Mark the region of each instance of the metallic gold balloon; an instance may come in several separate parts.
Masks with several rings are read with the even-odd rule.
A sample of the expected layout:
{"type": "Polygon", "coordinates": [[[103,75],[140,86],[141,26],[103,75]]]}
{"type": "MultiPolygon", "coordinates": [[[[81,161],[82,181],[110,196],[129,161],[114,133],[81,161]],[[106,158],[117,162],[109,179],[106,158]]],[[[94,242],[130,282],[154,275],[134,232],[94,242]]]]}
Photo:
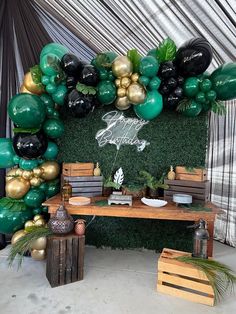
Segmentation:
{"type": "Polygon", "coordinates": [[[38,220],[39,219],[43,219],[43,216],[39,214],[38,214],[34,216],[33,219],[34,222],[38,220]]]}
{"type": "Polygon", "coordinates": [[[20,89],[20,93],[23,93],[34,94],[28,90],[27,89],[24,85],[21,85],[20,89]]]}
{"type": "Polygon", "coordinates": [[[47,238],[45,237],[41,237],[37,239],[32,242],[31,247],[34,250],[45,250],[46,248],[47,242],[47,238]]]}
{"type": "Polygon", "coordinates": [[[33,171],[34,176],[36,177],[40,177],[43,171],[41,168],[34,168],[33,171]]]}
{"type": "Polygon", "coordinates": [[[34,260],[41,261],[45,259],[46,257],[46,251],[44,250],[37,250],[33,249],[31,252],[31,256],[34,260]]]}
{"type": "Polygon", "coordinates": [[[141,84],[137,83],[133,83],[128,87],[127,92],[127,96],[129,100],[132,104],[138,104],[143,103],[146,97],[146,93],[145,90],[141,84]]]}
{"type": "Polygon", "coordinates": [[[20,230],[16,232],[15,232],[12,237],[11,242],[11,244],[15,244],[18,240],[26,234],[26,231],[24,230],[20,230]]]}
{"type": "Polygon", "coordinates": [[[22,176],[24,170],[23,170],[19,168],[17,168],[16,171],[16,176],[22,176]]]}
{"type": "Polygon", "coordinates": [[[34,226],[45,226],[46,223],[44,219],[42,218],[39,219],[35,221],[34,222],[34,226]]]}
{"type": "Polygon", "coordinates": [[[29,91],[34,94],[41,95],[44,91],[43,85],[34,83],[33,78],[32,80],[31,72],[27,72],[24,77],[24,79],[23,84],[25,88],[29,91]]]}
{"type": "Polygon", "coordinates": [[[43,169],[43,174],[42,172],[41,178],[45,180],[45,181],[52,180],[56,179],[60,172],[60,168],[59,164],[55,161],[47,161],[43,163],[40,168],[43,169]]]}
{"type": "Polygon", "coordinates": [[[127,97],[127,96],[123,97],[117,97],[116,102],[115,100],[115,105],[117,109],[122,110],[127,110],[131,105],[127,97]]]}
{"type": "Polygon", "coordinates": [[[40,178],[34,177],[30,180],[30,182],[31,186],[35,186],[34,187],[40,186],[40,185],[42,182],[40,178]]]}
{"type": "Polygon", "coordinates": [[[125,77],[121,79],[121,87],[126,88],[128,88],[131,83],[131,80],[127,77],[125,77]]]}
{"type": "Polygon", "coordinates": [[[22,178],[27,179],[25,180],[30,180],[33,176],[33,172],[29,170],[24,170],[22,174],[22,178]]]}
{"type": "Polygon", "coordinates": [[[120,87],[121,85],[121,80],[120,79],[116,79],[115,82],[116,87],[120,87]]]}
{"type": "Polygon", "coordinates": [[[131,81],[133,82],[137,82],[139,78],[139,74],[137,73],[133,73],[131,76],[131,81]]]}
{"type": "Polygon", "coordinates": [[[117,95],[118,97],[122,97],[126,96],[126,89],[124,88],[118,88],[117,91],[117,95]]]}
{"type": "Polygon", "coordinates": [[[16,177],[8,181],[6,184],[5,191],[6,189],[6,196],[15,199],[20,199],[28,192],[30,188],[30,182],[20,177],[16,177]]]}
{"type": "Polygon", "coordinates": [[[16,176],[16,171],[19,169],[14,168],[10,170],[6,173],[6,179],[5,177],[6,181],[7,182],[16,176]]]}
{"type": "Polygon", "coordinates": [[[26,228],[34,226],[34,221],[33,220],[29,220],[25,222],[24,226],[25,230],[26,228]]]}
{"type": "Polygon", "coordinates": [[[119,77],[127,77],[131,75],[133,70],[133,66],[132,63],[127,56],[118,56],[114,61],[112,65],[112,71],[114,75],[114,76],[119,77]]]}

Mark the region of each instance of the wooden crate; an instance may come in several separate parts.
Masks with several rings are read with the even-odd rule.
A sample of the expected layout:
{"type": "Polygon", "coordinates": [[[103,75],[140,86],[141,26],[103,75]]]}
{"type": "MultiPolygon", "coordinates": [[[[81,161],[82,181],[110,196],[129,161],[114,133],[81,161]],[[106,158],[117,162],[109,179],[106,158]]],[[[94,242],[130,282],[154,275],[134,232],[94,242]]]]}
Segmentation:
{"type": "Polygon", "coordinates": [[[93,176],[94,166],[94,164],[92,163],[63,163],[63,168],[62,172],[64,176],[93,176]]]}
{"type": "Polygon", "coordinates": [[[62,176],[61,182],[63,186],[64,180],[68,180],[72,187],[72,195],[75,196],[85,196],[90,197],[97,196],[101,196],[103,191],[103,177],[101,176],[86,176],[84,177],[80,176],[76,177],[72,176],[62,176]]]}
{"type": "Polygon", "coordinates": [[[214,306],[214,292],[212,287],[210,284],[208,279],[204,273],[196,268],[188,264],[172,259],[179,256],[187,255],[191,255],[191,253],[177,251],[165,248],[162,252],[160,257],[158,261],[158,274],[157,291],[165,293],[174,296],[183,298],[189,300],[193,302],[205,304],[210,306],[214,306]]]}
{"type": "Polygon", "coordinates": [[[58,236],[52,236],[48,237],[47,246],[46,276],[51,286],[51,287],[55,287],[78,281],[83,279],[84,263],[85,236],[79,236],[74,234],[70,235],[58,236]]]}
{"type": "Polygon", "coordinates": [[[206,169],[196,168],[191,169],[193,170],[188,170],[184,167],[181,166],[177,166],[175,169],[176,175],[176,179],[179,180],[184,180],[197,181],[201,182],[202,181],[206,181],[207,179],[207,174],[206,169]]]}
{"type": "Polygon", "coordinates": [[[165,190],[164,191],[164,199],[168,201],[172,201],[173,197],[173,194],[185,194],[192,195],[193,199],[193,203],[205,204],[205,203],[209,201],[209,181],[200,182],[196,181],[180,180],[164,180],[164,184],[168,184],[169,188],[165,190]]]}

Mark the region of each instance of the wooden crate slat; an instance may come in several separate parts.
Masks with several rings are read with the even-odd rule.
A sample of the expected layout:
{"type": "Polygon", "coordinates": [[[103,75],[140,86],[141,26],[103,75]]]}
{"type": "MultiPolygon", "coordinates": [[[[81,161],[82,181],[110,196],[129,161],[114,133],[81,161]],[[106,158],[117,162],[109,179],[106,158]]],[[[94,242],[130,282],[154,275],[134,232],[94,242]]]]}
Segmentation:
{"type": "Polygon", "coordinates": [[[72,196],[83,196],[88,197],[101,196],[101,192],[91,192],[93,193],[89,192],[88,193],[86,192],[82,192],[84,193],[78,192],[73,192],[72,190],[72,196]]]}
{"type": "Polygon", "coordinates": [[[63,285],[65,281],[65,273],[66,257],[66,241],[65,239],[61,239],[59,244],[60,248],[60,252],[59,271],[59,285],[63,285]]]}
{"type": "Polygon", "coordinates": [[[63,176],[65,181],[66,180],[73,182],[73,181],[84,182],[103,182],[103,176],[99,176],[81,177],[63,176]]]}
{"type": "Polygon", "coordinates": [[[97,182],[99,181],[91,182],[82,182],[74,181],[70,182],[69,180],[69,184],[70,183],[72,187],[101,187],[103,186],[103,182],[97,182]]]}
{"type": "Polygon", "coordinates": [[[77,238],[73,238],[72,241],[72,282],[73,282],[77,281],[78,275],[78,253],[79,239],[77,238]]]}
{"type": "Polygon", "coordinates": [[[68,238],[70,239],[67,239],[67,243],[66,258],[66,280],[65,278],[66,284],[71,283],[72,279],[72,238],[68,238]]]}
{"type": "Polygon", "coordinates": [[[52,250],[51,252],[53,256],[51,266],[52,266],[51,270],[52,274],[52,286],[54,287],[59,285],[59,253],[60,255],[59,246],[59,242],[53,240],[52,245],[52,250]]]}
{"type": "Polygon", "coordinates": [[[188,187],[179,186],[169,185],[168,191],[172,191],[176,192],[175,191],[187,193],[202,194],[205,192],[205,189],[200,188],[188,187]]]}
{"type": "Polygon", "coordinates": [[[196,168],[195,168],[191,171],[187,170],[186,167],[178,166],[175,169],[176,175],[176,179],[179,180],[183,180],[200,181],[205,181],[207,178],[207,174],[206,169],[196,168]]]}
{"type": "Polygon", "coordinates": [[[100,187],[76,187],[72,188],[72,191],[75,192],[82,192],[80,193],[85,192],[87,193],[92,192],[102,192],[102,188],[100,187]]]}
{"type": "Polygon", "coordinates": [[[209,185],[209,181],[199,182],[195,181],[181,180],[171,180],[165,179],[164,182],[169,185],[176,185],[193,187],[194,185],[194,187],[205,188],[208,183],[209,185]]]}
{"type": "Polygon", "coordinates": [[[81,238],[79,242],[79,248],[78,265],[78,279],[81,280],[83,279],[84,267],[83,258],[84,258],[85,242],[85,238],[84,236],[82,237],[81,238]]]}
{"type": "Polygon", "coordinates": [[[164,195],[167,196],[173,196],[173,194],[180,194],[178,193],[182,194],[180,193],[184,194],[183,193],[187,195],[190,195],[194,198],[192,199],[198,200],[196,199],[201,200],[205,200],[209,199],[205,196],[207,195],[197,194],[187,192],[179,191],[173,191],[169,190],[165,192],[164,195]]]}

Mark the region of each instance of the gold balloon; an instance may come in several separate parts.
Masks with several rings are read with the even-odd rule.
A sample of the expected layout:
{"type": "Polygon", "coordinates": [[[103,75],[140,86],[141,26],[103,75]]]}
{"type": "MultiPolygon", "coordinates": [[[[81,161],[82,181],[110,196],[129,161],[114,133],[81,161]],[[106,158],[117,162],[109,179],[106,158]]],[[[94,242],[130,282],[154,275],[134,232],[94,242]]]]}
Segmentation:
{"type": "Polygon", "coordinates": [[[24,85],[21,85],[20,89],[20,93],[25,93],[34,94],[28,90],[27,89],[24,85]]]}
{"type": "Polygon", "coordinates": [[[32,78],[31,72],[27,72],[24,77],[24,79],[23,84],[25,88],[29,91],[34,94],[40,95],[44,92],[44,88],[43,88],[42,84],[38,84],[34,83],[33,79],[32,78]]]}
{"type": "Polygon", "coordinates": [[[27,179],[25,180],[30,180],[33,176],[33,172],[29,170],[24,170],[22,174],[22,178],[27,179]]]}
{"type": "Polygon", "coordinates": [[[12,237],[11,242],[11,244],[15,244],[18,240],[26,234],[26,231],[24,230],[20,230],[16,232],[15,232],[12,237]]]}
{"type": "Polygon", "coordinates": [[[34,216],[33,219],[34,222],[38,220],[39,219],[43,219],[43,216],[39,214],[38,214],[34,216]]]}
{"type": "Polygon", "coordinates": [[[16,171],[19,169],[14,168],[10,170],[6,173],[6,179],[5,177],[6,181],[7,182],[16,176],[16,171]]]}
{"type": "Polygon", "coordinates": [[[55,161],[46,161],[41,165],[41,169],[43,169],[43,174],[42,172],[41,178],[45,180],[45,181],[52,180],[56,179],[60,172],[60,168],[59,164],[55,161]]]}
{"type": "Polygon", "coordinates": [[[146,97],[146,93],[145,90],[141,84],[137,83],[133,83],[128,87],[127,92],[127,96],[129,100],[132,104],[138,104],[143,103],[146,97]]]}
{"type": "Polygon", "coordinates": [[[115,100],[115,105],[117,109],[122,110],[127,110],[131,105],[127,97],[127,96],[123,97],[117,97],[116,102],[115,100]]]}
{"type": "Polygon", "coordinates": [[[25,222],[24,226],[25,230],[26,228],[34,226],[34,221],[33,220],[29,220],[25,222]]]}
{"type": "Polygon", "coordinates": [[[126,88],[128,88],[131,83],[131,80],[127,77],[125,77],[121,79],[121,87],[126,88]]]}
{"type": "Polygon", "coordinates": [[[40,186],[40,185],[42,182],[40,178],[34,177],[30,180],[30,182],[31,186],[35,186],[34,187],[40,186]]]}
{"type": "Polygon", "coordinates": [[[127,56],[118,56],[114,61],[112,65],[112,71],[114,75],[114,76],[119,77],[127,77],[131,75],[133,70],[133,66],[132,63],[127,56]]]}
{"type": "Polygon", "coordinates": [[[44,250],[37,250],[33,249],[31,252],[31,256],[34,260],[41,261],[45,259],[46,255],[46,251],[44,250]]]}
{"type": "Polygon", "coordinates": [[[45,226],[45,221],[42,217],[41,219],[39,219],[34,222],[34,226],[45,226]]]}
{"type": "Polygon", "coordinates": [[[139,74],[137,73],[133,73],[131,76],[131,81],[133,82],[137,82],[139,78],[139,74]]]}
{"type": "Polygon", "coordinates": [[[46,248],[47,242],[47,238],[45,237],[41,237],[37,239],[32,242],[31,247],[32,249],[37,250],[45,250],[46,248]]]}
{"type": "Polygon", "coordinates": [[[43,172],[41,168],[34,168],[33,171],[34,176],[36,177],[40,177],[42,173],[43,172]]]}
{"type": "Polygon", "coordinates": [[[117,91],[117,95],[118,97],[122,97],[126,96],[126,89],[124,88],[118,88],[117,91]]]}
{"type": "Polygon", "coordinates": [[[15,199],[20,199],[28,192],[30,188],[30,182],[20,177],[18,177],[10,180],[6,183],[6,187],[5,188],[6,192],[6,196],[15,199]]]}
{"type": "Polygon", "coordinates": [[[121,85],[121,80],[120,79],[116,79],[115,82],[116,87],[120,87],[121,85]]]}
{"type": "Polygon", "coordinates": [[[16,171],[16,175],[18,176],[22,176],[23,172],[23,170],[19,168],[17,168],[16,171]]]}

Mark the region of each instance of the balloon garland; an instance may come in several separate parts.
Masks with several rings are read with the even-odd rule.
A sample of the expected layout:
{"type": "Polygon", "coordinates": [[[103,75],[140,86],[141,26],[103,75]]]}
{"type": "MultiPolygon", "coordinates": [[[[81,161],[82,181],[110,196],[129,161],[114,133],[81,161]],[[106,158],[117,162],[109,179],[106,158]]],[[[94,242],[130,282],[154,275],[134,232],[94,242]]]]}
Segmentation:
{"type": "Polygon", "coordinates": [[[26,221],[46,210],[41,205],[46,199],[58,193],[60,189],[59,179],[60,167],[56,160],[58,153],[57,139],[63,135],[64,126],[60,118],[59,110],[60,106],[65,106],[69,114],[75,117],[82,118],[86,116],[98,105],[113,105],[120,110],[126,110],[132,106],[137,116],[142,119],[149,120],[155,119],[164,109],[175,110],[188,117],[194,117],[205,111],[211,110],[220,114],[225,113],[225,108],[221,101],[236,98],[236,63],[223,64],[211,74],[205,72],[210,64],[212,57],[212,48],[205,38],[195,38],[187,41],[178,50],[173,40],[166,38],[159,46],[148,51],[146,56],[141,56],[136,49],[128,50],[127,55],[119,56],[114,52],[109,51],[97,54],[90,64],[85,63],[69,52],[68,48],[56,43],[51,43],[45,46],[40,53],[39,64],[34,66],[25,74],[20,92],[11,99],[8,105],[8,113],[15,126],[13,139],[0,138],[0,168],[14,168],[8,171],[6,177],[6,197],[0,200],[0,233],[11,233],[21,229],[26,221]]]}

